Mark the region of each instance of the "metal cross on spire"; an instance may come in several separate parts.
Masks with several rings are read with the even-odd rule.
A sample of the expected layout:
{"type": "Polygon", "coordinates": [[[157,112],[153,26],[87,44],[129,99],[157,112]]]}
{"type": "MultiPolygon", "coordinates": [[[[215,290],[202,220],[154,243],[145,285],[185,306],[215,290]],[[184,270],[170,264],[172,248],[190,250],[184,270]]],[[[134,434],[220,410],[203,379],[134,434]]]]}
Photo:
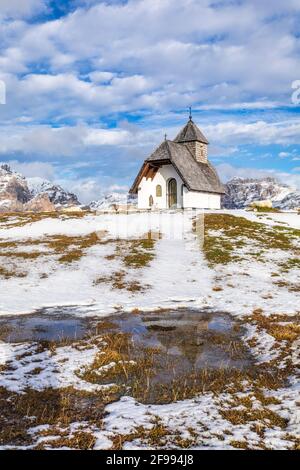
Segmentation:
{"type": "Polygon", "coordinates": [[[165,140],[166,142],[167,139],[167,134],[166,133],[164,134],[165,140]]]}
{"type": "Polygon", "coordinates": [[[192,120],[192,109],[193,108],[189,107],[189,120],[192,120]]]}

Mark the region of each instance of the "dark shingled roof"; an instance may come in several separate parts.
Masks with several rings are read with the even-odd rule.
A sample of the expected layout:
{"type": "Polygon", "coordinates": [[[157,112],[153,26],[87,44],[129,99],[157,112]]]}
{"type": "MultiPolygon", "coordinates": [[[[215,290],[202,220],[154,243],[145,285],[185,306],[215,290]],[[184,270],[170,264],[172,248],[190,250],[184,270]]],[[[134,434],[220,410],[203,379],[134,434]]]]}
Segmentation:
{"type": "Polygon", "coordinates": [[[220,181],[216,171],[210,162],[205,163],[201,163],[196,160],[188,148],[182,142],[178,143],[178,138],[185,135],[186,128],[188,132],[188,140],[184,141],[198,140],[202,142],[207,142],[204,136],[191,119],[174,141],[166,140],[146,159],[139,172],[130,190],[131,193],[136,193],[144,171],[147,165],[159,167],[164,164],[172,164],[182,179],[189,191],[207,192],[220,194],[224,194],[224,188],[220,181]],[[190,139],[191,135],[197,136],[197,138],[190,139]],[[201,140],[199,139],[199,132],[201,136],[201,140]]]}
{"type": "Polygon", "coordinates": [[[182,143],[185,142],[197,141],[208,144],[208,140],[206,138],[194,122],[190,119],[183,129],[182,129],[174,140],[174,142],[182,143]]]}

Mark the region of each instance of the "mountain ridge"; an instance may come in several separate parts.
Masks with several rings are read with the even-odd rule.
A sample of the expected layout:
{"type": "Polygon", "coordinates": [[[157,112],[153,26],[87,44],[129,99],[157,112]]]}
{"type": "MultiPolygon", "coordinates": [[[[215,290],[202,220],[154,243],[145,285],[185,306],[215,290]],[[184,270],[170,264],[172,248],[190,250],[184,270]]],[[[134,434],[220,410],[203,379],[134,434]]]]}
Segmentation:
{"type": "Polygon", "coordinates": [[[81,205],[76,195],[65,190],[60,186],[49,181],[38,178],[26,178],[18,172],[13,171],[8,164],[0,164],[0,212],[15,212],[32,211],[37,212],[48,211],[52,211],[81,205]]]}
{"type": "Polygon", "coordinates": [[[257,201],[268,200],[272,201],[274,207],[281,209],[294,209],[300,207],[300,192],[289,186],[278,181],[274,177],[257,178],[259,179],[234,177],[224,185],[225,187],[225,195],[222,202],[223,207],[229,209],[239,209],[247,207],[253,202],[257,201]]]}

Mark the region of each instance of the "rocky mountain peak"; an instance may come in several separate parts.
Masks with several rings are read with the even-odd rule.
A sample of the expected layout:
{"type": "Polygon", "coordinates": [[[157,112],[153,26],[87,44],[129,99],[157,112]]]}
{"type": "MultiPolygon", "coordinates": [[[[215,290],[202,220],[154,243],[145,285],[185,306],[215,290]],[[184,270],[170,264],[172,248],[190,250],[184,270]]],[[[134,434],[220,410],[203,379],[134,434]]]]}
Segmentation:
{"type": "Polygon", "coordinates": [[[225,189],[226,193],[223,199],[223,208],[238,209],[249,206],[252,202],[256,201],[271,200],[274,207],[285,209],[293,209],[299,207],[300,192],[295,190],[287,185],[280,183],[273,177],[267,177],[258,179],[234,177],[225,185],[225,189]]]}
{"type": "Polygon", "coordinates": [[[49,181],[38,178],[28,178],[28,185],[31,193],[33,197],[39,194],[46,193],[48,196],[51,203],[58,207],[67,207],[81,205],[76,195],[64,189],[59,185],[49,181]]]}
{"type": "Polygon", "coordinates": [[[12,212],[32,210],[37,212],[42,211],[48,211],[77,206],[80,204],[75,194],[69,192],[65,190],[60,186],[46,180],[39,178],[27,178],[12,170],[8,164],[0,164],[0,212],[12,212]]]}
{"type": "Polygon", "coordinates": [[[0,166],[0,170],[3,170],[2,173],[4,172],[8,174],[12,174],[13,173],[9,165],[7,164],[1,164],[0,166]]]}

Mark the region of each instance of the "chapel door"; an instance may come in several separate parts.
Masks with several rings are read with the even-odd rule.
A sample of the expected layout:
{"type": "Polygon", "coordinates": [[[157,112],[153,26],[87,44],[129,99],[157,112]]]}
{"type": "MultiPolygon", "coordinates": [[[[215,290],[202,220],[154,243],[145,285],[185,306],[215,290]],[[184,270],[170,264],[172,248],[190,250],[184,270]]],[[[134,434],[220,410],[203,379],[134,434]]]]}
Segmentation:
{"type": "Polygon", "coordinates": [[[176,207],[177,207],[177,183],[175,178],[173,178],[169,180],[168,185],[168,204],[169,208],[176,207]]]}

